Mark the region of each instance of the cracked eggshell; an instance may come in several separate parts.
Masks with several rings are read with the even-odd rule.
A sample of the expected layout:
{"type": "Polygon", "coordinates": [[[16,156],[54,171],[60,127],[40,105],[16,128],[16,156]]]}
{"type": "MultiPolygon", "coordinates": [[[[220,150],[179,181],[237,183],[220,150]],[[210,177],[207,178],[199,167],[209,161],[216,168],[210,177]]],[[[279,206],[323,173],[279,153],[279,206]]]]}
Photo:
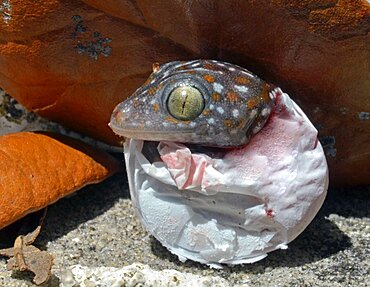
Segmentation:
{"type": "Polygon", "coordinates": [[[137,213],[145,227],[165,246],[182,260],[190,259],[218,268],[221,263],[230,264],[251,263],[260,260],[273,250],[287,248],[287,244],[298,236],[312,220],[322,205],[328,188],[328,168],[323,150],[317,139],[317,132],[300,108],[285,94],[280,94],[273,114],[263,129],[253,137],[248,145],[240,149],[225,150],[223,157],[213,158],[207,155],[191,153],[185,145],[168,142],[161,142],[158,147],[158,152],[150,149],[150,144],[136,140],[130,140],[125,143],[125,158],[132,201],[137,213]],[[186,163],[200,157],[204,158],[190,173],[186,163]],[[157,160],[159,153],[163,161],[157,160]],[[176,166],[172,164],[177,156],[176,166]]]}

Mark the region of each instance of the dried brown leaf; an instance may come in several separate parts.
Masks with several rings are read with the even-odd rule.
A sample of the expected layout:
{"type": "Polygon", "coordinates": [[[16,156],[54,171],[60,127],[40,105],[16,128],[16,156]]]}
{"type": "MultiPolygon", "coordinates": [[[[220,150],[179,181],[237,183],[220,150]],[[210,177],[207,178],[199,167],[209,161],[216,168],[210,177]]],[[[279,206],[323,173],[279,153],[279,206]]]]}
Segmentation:
{"type": "Polygon", "coordinates": [[[46,207],[39,221],[39,225],[35,227],[33,231],[28,232],[26,235],[19,235],[15,240],[13,248],[0,249],[0,255],[10,258],[7,263],[7,269],[15,271],[29,271],[34,272],[35,276],[33,280],[35,284],[39,285],[45,283],[50,277],[52,264],[53,262],[53,257],[45,251],[40,250],[34,246],[31,245],[35,240],[39,234],[46,214],[46,207]]]}
{"type": "Polygon", "coordinates": [[[29,271],[34,272],[35,276],[33,280],[35,284],[39,285],[45,283],[50,277],[52,264],[53,262],[53,257],[45,251],[40,250],[34,246],[25,244],[23,236],[19,236],[16,240],[13,248],[5,250],[0,250],[0,254],[11,257],[8,261],[7,266],[7,270],[20,271],[29,271]]]}

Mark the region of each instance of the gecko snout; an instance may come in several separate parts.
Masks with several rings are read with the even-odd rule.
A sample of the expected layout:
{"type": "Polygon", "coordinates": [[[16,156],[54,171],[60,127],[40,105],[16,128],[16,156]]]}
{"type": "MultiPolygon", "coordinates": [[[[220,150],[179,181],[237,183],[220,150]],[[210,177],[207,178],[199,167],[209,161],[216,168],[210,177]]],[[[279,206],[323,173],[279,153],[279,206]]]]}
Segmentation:
{"type": "Polygon", "coordinates": [[[113,111],[111,117],[109,124],[108,124],[111,129],[117,134],[120,134],[120,130],[124,124],[128,119],[128,115],[123,108],[122,103],[118,105],[117,105],[113,111]]]}

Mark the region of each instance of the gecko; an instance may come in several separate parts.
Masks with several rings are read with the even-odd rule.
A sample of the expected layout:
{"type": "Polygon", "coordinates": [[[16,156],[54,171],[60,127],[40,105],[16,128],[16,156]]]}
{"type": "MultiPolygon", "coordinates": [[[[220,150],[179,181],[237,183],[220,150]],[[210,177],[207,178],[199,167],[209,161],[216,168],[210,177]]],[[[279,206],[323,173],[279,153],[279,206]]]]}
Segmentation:
{"type": "Polygon", "coordinates": [[[132,202],[137,214],[148,231],[181,260],[189,259],[219,268],[221,264],[235,264],[250,263],[260,260],[273,250],[287,248],[286,244],[293,240],[307,226],[319,209],[325,197],[328,184],[328,172],[323,150],[317,140],[317,131],[297,105],[277,87],[264,81],[246,69],[228,63],[210,60],[178,61],[153,66],[153,72],[145,83],[134,92],[132,96],[116,106],[111,117],[110,127],[119,135],[133,139],[125,142],[124,147],[126,167],[132,202]]]}
{"type": "Polygon", "coordinates": [[[135,91],[132,96],[116,106],[112,114],[109,125],[116,134],[129,138],[151,141],[170,141],[222,148],[241,146],[247,144],[253,135],[259,132],[267,121],[273,109],[275,102],[275,93],[274,86],[264,81],[246,69],[229,63],[212,60],[194,60],[192,61],[174,61],[162,65],[154,64],[152,73],[144,84],[135,91]]]}

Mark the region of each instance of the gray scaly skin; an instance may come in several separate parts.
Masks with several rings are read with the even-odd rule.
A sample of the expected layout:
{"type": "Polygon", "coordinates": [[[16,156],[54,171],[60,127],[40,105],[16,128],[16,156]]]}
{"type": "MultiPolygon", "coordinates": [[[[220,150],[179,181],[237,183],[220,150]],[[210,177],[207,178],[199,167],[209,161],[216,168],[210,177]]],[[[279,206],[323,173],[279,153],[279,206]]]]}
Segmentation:
{"type": "Polygon", "coordinates": [[[116,107],[111,118],[110,126],[115,133],[124,137],[152,141],[171,141],[218,147],[233,147],[247,144],[249,139],[261,129],[268,119],[275,102],[275,92],[272,86],[260,79],[249,71],[238,66],[227,63],[210,60],[195,60],[190,62],[178,61],[167,63],[161,66],[153,66],[153,72],[145,83],[129,98],[116,107]]]}

